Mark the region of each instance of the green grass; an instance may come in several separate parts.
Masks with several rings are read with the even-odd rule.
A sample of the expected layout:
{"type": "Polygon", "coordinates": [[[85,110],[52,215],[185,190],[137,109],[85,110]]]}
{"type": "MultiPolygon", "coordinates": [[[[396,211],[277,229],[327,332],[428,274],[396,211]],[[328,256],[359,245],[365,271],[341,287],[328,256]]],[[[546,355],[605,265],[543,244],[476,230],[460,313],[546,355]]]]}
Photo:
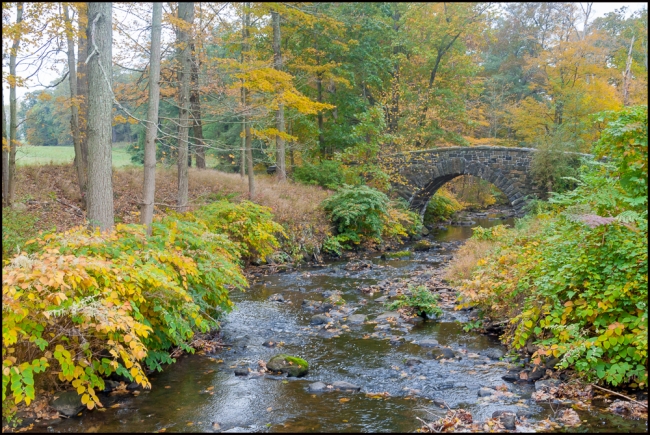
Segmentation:
{"type": "MultiPolygon", "coordinates": [[[[72,163],[74,159],[74,148],[71,146],[36,146],[24,145],[17,148],[16,163],[18,166],[41,165],[52,163],[72,163]]],[[[122,143],[113,143],[112,162],[114,167],[134,166],[126,150],[126,146],[122,143]]]]}

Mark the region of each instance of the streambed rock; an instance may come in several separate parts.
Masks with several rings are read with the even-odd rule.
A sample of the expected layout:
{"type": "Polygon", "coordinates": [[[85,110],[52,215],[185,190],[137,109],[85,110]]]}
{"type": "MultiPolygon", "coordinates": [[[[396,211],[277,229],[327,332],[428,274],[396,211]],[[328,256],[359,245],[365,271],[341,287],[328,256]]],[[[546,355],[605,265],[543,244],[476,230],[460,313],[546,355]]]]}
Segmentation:
{"type": "Polygon", "coordinates": [[[515,430],[516,426],[515,421],[516,421],[516,417],[515,413],[508,411],[496,411],[492,414],[492,418],[499,419],[504,426],[505,430],[515,430]]]}
{"type": "Polygon", "coordinates": [[[548,379],[544,380],[538,381],[534,383],[535,389],[537,391],[546,391],[551,389],[552,388],[556,388],[562,383],[560,380],[552,379],[548,379]]]}
{"type": "Polygon", "coordinates": [[[496,392],[497,391],[490,388],[486,388],[484,387],[479,389],[478,394],[479,397],[487,397],[491,396],[496,393],[496,392]]]}
{"type": "Polygon", "coordinates": [[[492,349],[487,349],[480,352],[478,352],[482,355],[494,360],[498,360],[504,356],[504,352],[502,350],[494,348],[490,348],[492,349]]]}
{"type": "Polygon", "coordinates": [[[434,245],[430,242],[426,240],[421,240],[419,241],[413,245],[413,250],[416,251],[429,251],[434,245]]]}
{"type": "Polygon", "coordinates": [[[437,347],[439,346],[439,342],[437,340],[433,339],[423,339],[425,340],[421,340],[416,343],[417,344],[422,347],[427,347],[432,348],[437,347]]]}
{"type": "Polygon", "coordinates": [[[278,354],[270,359],[266,364],[267,369],[274,372],[287,373],[288,376],[293,377],[304,377],[308,372],[308,363],[303,359],[293,356],[285,354],[278,354]]]}
{"type": "Polygon", "coordinates": [[[332,384],[332,388],[345,391],[360,391],[361,387],[358,386],[348,382],[342,381],[337,381],[332,384]]]}
{"type": "Polygon", "coordinates": [[[283,294],[277,293],[272,295],[268,298],[269,301],[276,302],[284,303],[285,301],[283,294]]]}
{"type": "Polygon", "coordinates": [[[60,414],[66,417],[71,417],[76,415],[85,408],[81,401],[81,396],[75,391],[63,391],[65,392],[56,393],[49,405],[56,410],[60,414]]]}
{"type": "Polygon", "coordinates": [[[389,318],[393,318],[394,320],[398,320],[400,317],[400,313],[396,311],[389,311],[381,314],[375,319],[377,322],[388,321],[389,318]]]}
{"type": "Polygon", "coordinates": [[[364,323],[366,319],[366,315],[360,314],[355,314],[353,315],[348,317],[347,322],[347,323],[352,324],[359,324],[364,323]]]}
{"type": "Polygon", "coordinates": [[[453,350],[450,349],[445,347],[439,347],[431,350],[428,354],[430,354],[432,358],[437,360],[444,359],[451,359],[456,358],[456,355],[453,350]]]}
{"type": "Polygon", "coordinates": [[[352,261],[348,263],[344,266],[344,269],[350,271],[355,271],[368,268],[369,269],[373,268],[373,264],[371,261],[367,260],[360,260],[358,261],[352,261]]]}
{"type": "Polygon", "coordinates": [[[318,314],[311,317],[310,325],[320,325],[329,323],[333,323],[333,319],[323,314],[318,314]]]}
{"type": "Polygon", "coordinates": [[[310,392],[321,392],[326,390],[327,388],[326,384],[322,382],[316,382],[311,384],[310,384],[308,388],[310,392]]]}

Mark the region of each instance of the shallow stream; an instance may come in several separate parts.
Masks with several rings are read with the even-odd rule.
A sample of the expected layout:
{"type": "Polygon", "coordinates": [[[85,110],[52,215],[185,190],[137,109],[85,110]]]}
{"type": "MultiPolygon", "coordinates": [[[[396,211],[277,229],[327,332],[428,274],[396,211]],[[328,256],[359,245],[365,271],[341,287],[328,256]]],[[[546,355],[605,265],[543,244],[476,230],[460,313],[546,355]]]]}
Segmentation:
{"type": "MultiPolygon", "coordinates": [[[[496,339],[462,329],[468,319],[465,313],[448,309],[440,319],[412,323],[393,320],[373,322],[388,309],[376,299],[392,294],[399,280],[416,283],[433,278],[460,243],[471,235],[471,226],[451,226],[445,231],[434,232],[428,239],[438,246],[427,252],[414,252],[408,259],[382,260],[377,252],[363,258],[372,262],[372,266],[346,271],[347,261],[331,262],[323,266],[257,278],[246,293],[233,295],[237,308],[225,318],[221,337],[229,346],[213,355],[185,355],[163,372],[151,374],[152,390],[137,394],[103,396],[104,411],[85,412],[82,416],[53,423],[46,429],[51,432],[141,432],[146,431],[229,432],[412,432],[422,426],[417,417],[429,422],[445,414],[444,403],[451,408],[463,407],[471,412],[475,421],[487,419],[497,410],[509,410],[531,421],[551,417],[558,406],[536,404],[530,400],[534,385],[505,383],[501,378],[508,370],[509,363],[498,359],[505,350],[496,339]],[[256,374],[259,360],[267,361],[278,352],[296,355],[309,361],[309,374],[302,379],[256,374]],[[333,308],[329,315],[337,320],[327,327],[309,324],[316,312],[306,309],[316,301],[325,301],[333,291],[339,291],[344,303],[333,308]],[[308,386],[318,381],[328,384],[344,380],[360,387],[360,392],[331,391],[313,392],[308,386]],[[452,349],[457,358],[438,360],[431,356],[432,348],[421,344],[428,339],[452,349]],[[507,384],[509,393],[496,397],[478,398],[478,389],[507,384]],[[352,314],[367,315],[365,323],[351,325],[348,321],[352,314]],[[253,370],[248,376],[235,376],[236,368],[253,370]],[[268,300],[278,293],[284,302],[268,300]]],[[[646,422],[624,420],[618,416],[590,411],[577,411],[584,422],[577,432],[599,431],[647,432],[646,422]]],[[[477,224],[486,227],[501,223],[513,224],[512,219],[502,220],[488,217],[475,219],[477,224]]],[[[451,290],[446,300],[454,300],[451,290]]]]}

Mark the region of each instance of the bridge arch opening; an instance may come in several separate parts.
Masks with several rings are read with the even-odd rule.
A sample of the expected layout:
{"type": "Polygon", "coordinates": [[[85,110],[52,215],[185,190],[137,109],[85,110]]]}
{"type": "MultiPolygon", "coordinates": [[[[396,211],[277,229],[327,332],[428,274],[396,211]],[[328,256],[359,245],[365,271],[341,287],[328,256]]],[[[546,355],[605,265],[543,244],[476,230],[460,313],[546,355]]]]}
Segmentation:
{"type": "Polygon", "coordinates": [[[468,162],[460,157],[437,161],[430,171],[426,171],[427,175],[426,180],[421,179],[420,186],[414,191],[409,199],[410,208],[423,216],[429,201],[442,186],[456,178],[465,175],[471,175],[492,184],[506,196],[511,206],[520,214],[525,202],[525,196],[520,187],[509,175],[479,162],[468,162]]]}

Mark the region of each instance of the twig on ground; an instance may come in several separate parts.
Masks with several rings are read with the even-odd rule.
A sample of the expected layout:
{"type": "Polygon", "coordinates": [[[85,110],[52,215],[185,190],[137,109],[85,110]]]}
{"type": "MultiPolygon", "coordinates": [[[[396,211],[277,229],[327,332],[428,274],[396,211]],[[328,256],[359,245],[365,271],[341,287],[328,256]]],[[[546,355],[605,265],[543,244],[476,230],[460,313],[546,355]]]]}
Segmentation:
{"type": "Polygon", "coordinates": [[[646,408],[647,410],[648,406],[647,405],[637,401],[631,398],[620,393],[615,392],[599,386],[592,384],[590,384],[591,386],[607,392],[624,398],[630,401],[638,404],[646,408]]]}
{"type": "Polygon", "coordinates": [[[73,209],[78,215],[83,216],[83,210],[82,210],[78,207],[67,203],[57,198],[55,198],[56,201],[64,205],[73,209]]]}

